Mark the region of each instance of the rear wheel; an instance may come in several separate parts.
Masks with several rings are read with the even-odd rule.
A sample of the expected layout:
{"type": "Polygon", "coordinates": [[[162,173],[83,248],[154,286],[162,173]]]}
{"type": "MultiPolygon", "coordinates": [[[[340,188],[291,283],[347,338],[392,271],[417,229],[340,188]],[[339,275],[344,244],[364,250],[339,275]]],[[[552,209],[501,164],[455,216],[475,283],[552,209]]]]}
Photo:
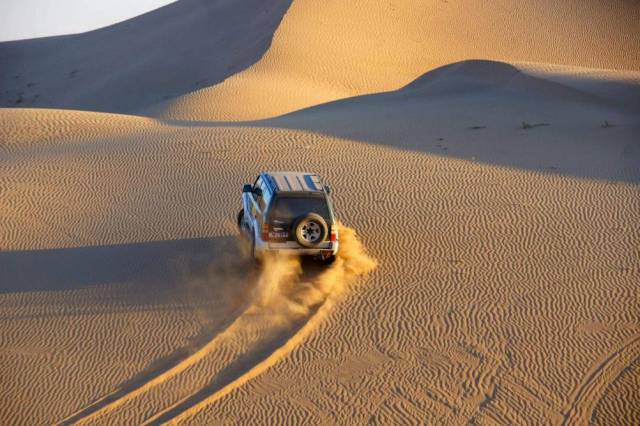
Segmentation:
{"type": "Polygon", "coordinates": [[[334,263],[336,259],[336,256],[334,255],[329,255],[329,256],[321,258],[320,262],[321,262],[322,265],[330,265],[334,263]]]}
{"type": "Polygon", "coordinates": [[[251,242],[251,252],[250,250],[251,257],[254,261],[255,259],[255,237],[252,237],[251,242]]]}
{"type": "Polygon", "coordinates": [[[237,217],[237,225],[239,230],[242,231],[242,224],[244,217],[244,209],[242,209],[238,212],[237,217]]]}
{"type": "Polygon", "coordinates": [[[250,252],[251,260],[255,263],[257,264],[258,263],[258,259],[256,256],[256,246],[255,235],[252,234],[251,241],[251,248],[250,252]]]}

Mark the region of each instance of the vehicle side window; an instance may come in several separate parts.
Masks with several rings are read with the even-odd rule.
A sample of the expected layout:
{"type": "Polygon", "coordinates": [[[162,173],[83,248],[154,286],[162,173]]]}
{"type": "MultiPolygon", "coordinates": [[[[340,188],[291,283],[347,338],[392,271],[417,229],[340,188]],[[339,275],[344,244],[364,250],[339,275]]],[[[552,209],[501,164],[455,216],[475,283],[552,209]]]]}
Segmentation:
{"type": "Polygon", "coordinates": [[[271,196],[270,189],[262,182],[260,187],[262,191],[262,196],[257,199],[261,211],[264,213],[271,196]]]}
{"type": "Polygon", "coordinates": [[[258,188],[262,188],[263,184],[262,178],[260,175],[260,178],[259,176],[253,186],[254,189],[258,188]]]}
{"type": "Polygon", "coordinates": [[[258,205],[261,212],[264,213],[264,212],[266,205],[265,199],[264,199],[266,195],[266,188],[263,181],[261,177],[259,177],[256,181],[254,185],[254,189],[255,189],[259,188],[262,192],[262,196],[259,196],[254,194],[254,198],[256,201],[258,205]]]}

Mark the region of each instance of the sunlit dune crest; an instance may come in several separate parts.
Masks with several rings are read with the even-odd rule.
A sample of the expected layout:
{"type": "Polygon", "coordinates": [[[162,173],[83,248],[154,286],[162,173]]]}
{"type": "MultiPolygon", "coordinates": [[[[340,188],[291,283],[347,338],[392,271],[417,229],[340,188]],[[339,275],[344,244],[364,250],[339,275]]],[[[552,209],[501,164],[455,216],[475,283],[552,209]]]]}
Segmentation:
{"type": "Polygon", "coordinates": [[[605,3],[589,1],[579,3],[543,1],[513,3],[509,0],[494,1],[489,8],[484,2],[405,1],[401,2],[344,1],[332,0],[319,3],[312,0],[294,1],[274,35],[271,47],[256,64],[216,85],[152,106],[145,112],[167,118],[206,120],[249,120],[267,118],[342,98],[397,89],[435,68],[458,61],[481,58],[507,62],[523,61],[620,70],[640,70],[638,8],[622,1],[605,3]]]}

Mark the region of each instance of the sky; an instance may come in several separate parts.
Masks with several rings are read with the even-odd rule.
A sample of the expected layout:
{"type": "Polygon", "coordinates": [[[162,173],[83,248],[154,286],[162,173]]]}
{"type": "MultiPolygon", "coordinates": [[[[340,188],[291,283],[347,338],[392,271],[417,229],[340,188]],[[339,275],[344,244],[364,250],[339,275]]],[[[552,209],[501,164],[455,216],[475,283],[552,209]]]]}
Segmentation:
{"type": "Polygon", "coordinates": [[[84,32],[113,24],[133,17],[173,2],[176,0],[0,0],[0,41],[6,41],[84,32]]]}

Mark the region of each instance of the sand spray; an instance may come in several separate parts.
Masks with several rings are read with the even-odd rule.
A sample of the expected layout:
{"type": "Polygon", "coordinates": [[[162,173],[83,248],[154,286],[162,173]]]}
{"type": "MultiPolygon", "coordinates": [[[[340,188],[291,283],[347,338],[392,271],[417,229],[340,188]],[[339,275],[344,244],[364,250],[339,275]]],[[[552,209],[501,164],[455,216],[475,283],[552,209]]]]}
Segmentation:
{"type": "Polygon", "coordinates": [[[263,260],[262,269],[255,289],[254,302],[257,307],[270,310],[272,314],[281,316],[283,321],[299,319],[309,314],[311,309],[316,307],[331,296],[336,296],[341,293],[357,278],[374,270],[377,265],[377,261],[368,255],[362,243],[358,238],[354,229],[339,224],[340,249],[334,262],[316,275],[309,278],[303,277],[302,265],[299,257],[277,253],[268,253],[263,260]]]}

